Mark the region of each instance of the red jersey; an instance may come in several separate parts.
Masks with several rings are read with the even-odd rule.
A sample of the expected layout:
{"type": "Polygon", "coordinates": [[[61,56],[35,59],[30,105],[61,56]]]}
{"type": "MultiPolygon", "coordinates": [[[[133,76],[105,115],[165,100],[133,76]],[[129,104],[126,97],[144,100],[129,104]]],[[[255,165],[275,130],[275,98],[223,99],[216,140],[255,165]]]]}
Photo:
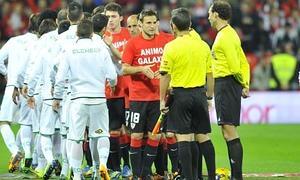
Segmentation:
{"type": "MultiPolygon", "coordinates": [[[[125,92],[128,87],[129,76],[118,76],[117,83],[116,87],[115,88],[114,94],[112,94],[111,89],[107,84],[106,88],[106,98],[109,99],[114,98],[118,98],[125,97],[125,92]]],[[[112,42],[113,46],[117,49],[122,53],[124,49],[124,47],[127,42],[131,37],[129,31],[125,28],[122,27],[120,32],[118,33],[113,34],[107,31],[106,30],[105,35],[109,36],[112,35],[112,42]]],[[[128,90],[127,91],[128,93],[128,90]]]]}
{"type": "MultiPolygon", "coordinates": [[[[162,55],[165,44],[174,39],[173,35],[168,37],[163,35],[157,35],[151,40],[144,39],[142,35],[133,38],[129,40],[124,50],[122,58],[122,62],[128,64],[132,66],[142,66],[156,64],[150,68],[155,72],[159,70],[162,55]]],[[[159,100],[159,79],[150,79],[141,73],[131,75],[131,83],[129,87],[129,100],[134,101],[154,101],[159,100]]]]}

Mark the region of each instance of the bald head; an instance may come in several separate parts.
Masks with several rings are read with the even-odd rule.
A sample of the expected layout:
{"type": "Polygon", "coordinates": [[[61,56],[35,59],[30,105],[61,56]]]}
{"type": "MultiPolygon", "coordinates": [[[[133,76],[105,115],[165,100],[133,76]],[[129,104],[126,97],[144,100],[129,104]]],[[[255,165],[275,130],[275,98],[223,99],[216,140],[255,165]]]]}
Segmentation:
{"type": "Polygon", "coordinates": [[[138,25],[138,16],[136,15],[132,15],[128,17],[127,20],[127,26],[129,33],[130,31],[131,36],[137,36],[140,32],[138,25]]]}

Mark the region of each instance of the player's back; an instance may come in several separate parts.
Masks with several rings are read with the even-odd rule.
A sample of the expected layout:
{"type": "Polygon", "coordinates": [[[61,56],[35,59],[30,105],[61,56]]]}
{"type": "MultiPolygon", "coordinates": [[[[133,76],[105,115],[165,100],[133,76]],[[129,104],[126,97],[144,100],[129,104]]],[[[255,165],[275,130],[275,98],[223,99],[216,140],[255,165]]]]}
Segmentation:
{"type": "Polygon", "coordinates": [[[95,42],[91,39],[79,39],[76,43],[67,50],[65,56],[67,64],[69,63],[71,92],[73,97],[86,95],[87,96],[98,96],[105,97],[104,90],[106,79],[111,79],[115,80],[117,76],[109,53],[105,46],[99,46],[99,42],[95,42]]]}

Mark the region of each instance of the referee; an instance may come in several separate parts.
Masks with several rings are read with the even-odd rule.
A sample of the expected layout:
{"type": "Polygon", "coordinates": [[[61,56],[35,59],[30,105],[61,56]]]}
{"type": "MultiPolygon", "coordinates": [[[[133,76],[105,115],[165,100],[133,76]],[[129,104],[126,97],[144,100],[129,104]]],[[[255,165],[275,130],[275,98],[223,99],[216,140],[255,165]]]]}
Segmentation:
{"type": "Polygon", "coordinates": [[[213,59],[212,63],[213,67],[213,73],[215,80],[215,104],[217,115],[218,125],[221,125],[223,136],[227,143],[229,157],[231,168],[231,173],[232,179],[242,180],[242,168],[243,150],[237,130],[237,128],[240,124],[241,96],[245,98],[249,96],[249,82],[250,76],[249,69],[249,65],[241,46],[241,42],[236,32],[228,23],[231,17],[232,11],[230,5],[226,0],[214,1],[209,10],[209,16],[208,18],[212,27],[218,31],[218,33],[212,48],[213,59]]]}
{"type": "Polygon", "coordinates": [[[211,131],[208,109],[207,96],[211,97],[213,93],[213,82],[211,66],[211,56],[209,47],[191,27],[191,16],[189,12],[186,8],[179,8],[172,11],[171,24],[172,29],[177,39],[170,42],[165,46],[160,69],[161,76],[160,83],[160,108],[163,113],[167,111],[169,107],[165,107],[165,99],[169,85],[173,90],[174,98],[170,112],[170,117],[167,122],[168,130],[175,132],[178,143],[179,152],[178,154],[182,167],[182,174],[183,178],[189,180],[198,179],[198,171],[199,147],[205,158],[208,171],[209,179],[215,179],[215,154],[214,147],[208,135],[211,131]],[[208,92],[204,89],[207,77],[208,92]]]}

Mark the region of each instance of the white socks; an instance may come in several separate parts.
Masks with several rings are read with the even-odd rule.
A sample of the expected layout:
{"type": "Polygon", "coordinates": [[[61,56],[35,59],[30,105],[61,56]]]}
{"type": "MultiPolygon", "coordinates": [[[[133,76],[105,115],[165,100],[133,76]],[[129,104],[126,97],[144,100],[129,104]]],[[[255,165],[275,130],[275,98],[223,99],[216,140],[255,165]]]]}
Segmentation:
{"type": "Polygon", "coordinates": [[[99,155],[100,164],[105,166],[106,167],[109,154],[110,144],[109,138],[107,137],[99,137],[98,140],[97,147],[99,155]]]}
{"type": "Polygon", "coordinates": [[[44,155],[46,159],[48,164],[52,164],[53,160],[54,160],[53,155],[52,147],[53,149],[52,141],[50,136],[47,136],[41,135],[40,140],[41,144],[41,148],[44,155]]]}
{"type": "Polygon", "coordinates": [[[7,147],[13,156],[15,156],[17,154],[18,150],[18,148],[15,141],[15,136],[13,132],[8,124],[4,124],[0,126],[0,130],[4,141],[7,147]]]}
{"type": "Polygon", "coordinates": [[[61,174],[65,175],[66,176],[67,176],[69,168],[69,163],[67,155],[67,141],[66,136],[62,136],[61,141],[61,145],[62,161],[62,169],[61,174]]]}
{"type": "Polygon", "coordinates": [[[97,147],[98,142],[98,138],[90,138],[89,140],[89,144],[92,158],[93,162],[93,170],[96,174],[96,177],[100,176],[99,175],[98,171],[99,169],[100,162],[99,159],[99,155],[97,147]]]}
{"type": "Polygon", "coordinates": [[[74,179],[80,179],[82,174],[81,167],[83,156],[82,141],[79,142],[79,143],[75,141],[71,141],[71,146],[70,157],[70,161],[69,161],[71,166],[73,170],[74,175],[74,179]]]}
{"type": "Polygon", "coordinates": [[[31,126],[21,125],[20,131],[20,135],[22,146],[24,150],[25,154],[25,159],[30,158],[32,158],[31,149],[32,132],[32,130],[31,126]]]}
{"type": "Polygon", "coordinates": [[[58,160],[60,159],[62,154],[61,153],[61,138],[60,131],[55,131],[55,132],[52,138],[53,140],[52,139],[53,145],[53,149],[54,159],[58,160]]]}

